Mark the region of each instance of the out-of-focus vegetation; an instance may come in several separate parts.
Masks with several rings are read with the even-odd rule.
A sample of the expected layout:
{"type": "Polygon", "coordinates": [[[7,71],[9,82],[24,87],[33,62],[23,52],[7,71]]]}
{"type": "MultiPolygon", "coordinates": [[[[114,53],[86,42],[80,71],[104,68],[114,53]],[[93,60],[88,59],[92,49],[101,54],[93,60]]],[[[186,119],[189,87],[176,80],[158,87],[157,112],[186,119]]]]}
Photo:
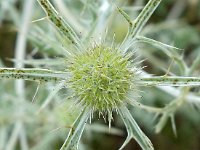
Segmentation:
{"type": "MultiPolygon", "coordinates": [[[[69,91],[64,89],[54,96],[56,89],[54,85],[50,83],[40,85],[34,82],[30,82],[26,81],[24,91],[25,95],[22,101],[17,91],[16,81],[12,80],[0,80],[0,150],[19,150],[17,149],[49,150],[59,149],[66,137],[69,130],[79,113],[79,110],[73,110],[72,101],[66,99],[66,95],[69,91]]],[[[64,66],[65,62],[61,63],[56,59],[62,59],[62,54],[66,52],[62,45],[57,44],[62,41],[62,37],[55,29],[45,18],[45,14],[39,5],[35,0],[31,3],[30,12],[26,8],[29,0],[0,0],[0,67],[16,67],[16,64],[22,64],[26,67],[56,68],[58,70],[64,66]],[[26,13],[30,15],[28,22],[27,40],[25,40],[26,53],[24,58],[17,57],[16,53],[20,32],[25,32],[22,27],[26,20],[24,20],[26,13]],[[56,60],[52,61],[54,57],[56,60]]],[[[142,128],[151,140],[155,148],[161,150],[196,150],[200,149],[200,130],[199,126],[200,122],[199,112],[200,108],[200,94],[199,87],[189,88],[189,94],[183,99],[187,99],[185,103],[173,110],[168,108],[181,94],[178,90],[153,87],[147,87],[142,89],[140,102],[149,106],[164,108],[162,113],[154,113],[136,108],[130,108],[132,114],[142,128]],[[167,111],[172,111],[171,116],[166,116],[170,113],[167,111]],[[174,126],[176,123],[176,130],[174,126]]],[[[161,4],[155,12],[143,30],[142,35],[182,49],[179,53],[183,62],[189,66],[192,66],[197,58],[200,57],[200,0],[163,0],[161,4]]],[[[104,8],[100,1],[84,0],[51,0],[60,14],[78,31],[80,36],[87,34],[88,36],[87,28],[92,28],[98,19],[103,19],[102,23],[107,24],[108,33],[101,33],[106,35],[112,39],[115,32],[116,42],[122,42],[126,34],[128,25],[120,13],[115,9],[115,5],[119,6],[128,14],[133,18],[137,16],[148,0],[132,0],[113,2],[113,8],[101,11],[112,11],[111,15],[100,16],[101,12],[100,6],[104,8]]],[[[80,149],[92,150],[117,149],[122,145],[126,137],[125,127],[118,115],[115,115],[110,132],[106,124],[102,119],[94,117],[93,123],[87,125],[80,145],[80,149]]],[[[134,49],[141,60],[145,59],[142,65],[147,66],[144,70],[150,74],[163,75],[167,74],[174,75],[187,76],[179,67],[174,56],[168,55],[154,47],[147,44],[141,43],[134,49]]],[[[133,140],[126,147],[127,150],[140,149],[139,145],[133,140]]],[[[190,76],[195,76],[199,77],[200,71],[200,64],[196,64],[198,65],[190,76]]],[[[90,37],[95,40],[98,40],[99,33],[95,33],[96,37],[90,37]]],[[[63,45],[67,45],[70,41],[63,41],[63,45]]]]}

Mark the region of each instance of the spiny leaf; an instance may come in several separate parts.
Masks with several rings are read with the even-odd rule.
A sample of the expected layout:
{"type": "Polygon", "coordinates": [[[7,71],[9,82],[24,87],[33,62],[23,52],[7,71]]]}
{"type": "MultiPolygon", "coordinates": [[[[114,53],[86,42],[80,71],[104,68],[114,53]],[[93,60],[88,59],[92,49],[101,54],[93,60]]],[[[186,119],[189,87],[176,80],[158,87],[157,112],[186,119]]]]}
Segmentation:
{"type": "Polygon", "coordinates": [[[141,30],[144,26],[151,16],[162,0],[150,0],[139,15],[134,21],[134,23],[132,27],[131,37],[133,38],[136,37],[141,30]]]}
{"type": "Polygon", "coordinates": [[[20,79],[32,81],[43,82],[49,82],[53,81],[55,82],[61,80],[66,80],[68,77],[67,73],[59,71],[55,71],[44,69],[34,69],[36,68],[30,69],[26,69],[8,68],[0,68],[0,79],[20,79]]]}
{"type": "Polygon", "coordinates": [[[162,129],[163,129],[166,124],[167,120],[169,117],[169,115],[165,113],[161,116],[161,117],[159,121],[155,127],[155,131],[156,133],[160,133],[162,129]]]}
{"type": "Polygon", "coordinates": [[[62,146],[60,150],[78,150],[78,145],[84,129],[87,121],[89,117],[90,111],[90,109],[88,108],[84,108],[84,109],[75,121],[69,133],[67,138],[62,146]]]}
{"type": "Polygon", "coordinates": [[[196,77],[179,77],[164,76],[160,77],[145,77],[141,78],[141,80],[137,83],[143,86],[152,86],[156,85],[165,86],[200,86],[200,78],[196,77]]]}
{"type": "Polygon", "coordinates": [[[74,31],[70,26],[58,13],[54,8],[50,2],[48,1],[50,0],[38,0],[38,1],[42,7],[45,11],[48,17],[57,28],[66,38],[70,40],[72,44],[74,44],[77,48],[77,50],[81,50],[79,49],[84,47],[82,46],[79,38],[74,31]]]}
{"type": "Polygon", "coordinates": [[[129,29],[131,29],[133,25],[133,21],[132,23],[131,19],[127,13],[123,11],[120,7],[117,7],[118,11],[121,13],[128,23],[129,25],[129,29]]]}
{"type": "Polygon", "coordinates": [[[121,117],[126,127],[128,134],[128,136],[124,143],[120,149],[120,150],[124,148],[133,137],[139,144],[142,148],[144,150],[154,150],[153,146],[151,142],[145,134],[144,134],[135,121],[129,111],[125,106],[123,106],[118,109],[120,110],[118,110],[121,117]]]}
{"type": "Polygon", "coordinates": [[[187,66],[184,61],[183,62],[182,56],[180,56],[177,52],[177,50],[182,50],[173,46],[168,45],[158,41],[148,38],[140,36],[137,36],[133,42],[133,43],[136,42],[142,42],[146,43],[151,44],[151,45],[156,47],[163,51],[164,53],[175,60],[179,66],[179,69],[180,67],[182,73],[183,73],[187,70],[187,66]]]}
{"type": "Polygon", "coordinates": [[[129,24],[129,31],[126,36],[120,47],[120,49],[124,50],[125,52],[132,44],[132,42],[137,36],[143,28],[144,26],[151,16],[162,0],[150,0],[143,9],[141,13],[139,15],[133,22],[129,20],[131,19],[129,17],[125,12],[123,12],[120,8],[119,11],[125,18],[129,24]]]}
{"type": "Polygon", "coordinates": [[[51,101],[54,97],[65,84],[65,80],[64,82],[62,82],[55,86],[55,88],[53,90],[44,101],[39,110],[39,112],[43,110],[51,101]]]}
{"type": "Polygon", "coordinates": [[[172,115],[170,116],[171,120],[172,127],[175,137],[177,137],[177,133],[176,126],[175,119],[174,115],[172,115]]]}
{"type": "Polygon", "coordinates": [[[147,43],[156,47],[164,51],[167,55],[171,57],[175,54],[176,54],[176,50],[182,50],[173,46],[168,45],[158,41],[145,37],[141,36],[137,36],[135,40],[135,42],[142,42],[147,43]]]}

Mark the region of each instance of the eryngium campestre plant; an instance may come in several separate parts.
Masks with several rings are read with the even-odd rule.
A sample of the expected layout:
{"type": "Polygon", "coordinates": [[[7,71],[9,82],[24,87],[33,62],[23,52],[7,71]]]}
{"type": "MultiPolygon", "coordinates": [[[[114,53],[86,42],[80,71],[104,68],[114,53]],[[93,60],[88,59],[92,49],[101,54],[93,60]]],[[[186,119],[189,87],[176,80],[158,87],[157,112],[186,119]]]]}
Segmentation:
{"type": "MultiPolygon", "coordinates": [[[[49,70],[45,69],[12,69],[8,68],[4,69],[0,69],[0,78],[10,78],[30,80],[40,82],[53,82],[57,83],[56,90],[50,94],[50,97],[60,89],[66,87],[70,89],[72,93],[71,98],[78,103],[82,111],[74,123],[65,142],[61,148],[62,149],[78,149],[78,144],[88,118],[92,118],[92,114],[96,112],[103,115],[103,118],[105,113],[108,117],[109,124],[111,124],[113,110],[116,111],[121,117],[126,127],[128,134],[129,135],[120,149],[124,148],[129,141],[133,138],[137,141],[144,150],[152,150],[154,149],[150,141],[141,130],[131,115],[127,107],[128,102],[129,103],[134,105],[139,104],[135,102],[134,96],[130,96],[138,86],[156,85],[185,86],[200,85],[200,79],[192,77],[170,77],[166,76],[158,77],[144,77],[139,73],[141,69],[139,69],[132,59],[133,53],[130,49],[137,42],[146,42],[158,47],[164,48],[169,53],[173,50],[178,50],[176,48],[151,39],[140,36],[138,35],[150,17],[161,1],[162,0],[150,0],[136,19],[133,22],[128,15],[124,11],[119,8],[116,9],[123,15],[129,25],[129,30],[123,42],[119,45],[114,46],[113,42],[105,42],[105,38],[102,38],[101,42],[97,43],[98,39],[91,44],[90,36],[95,38],[97,34],[95,29],[99,29],[100,24],[97,23],[90,31],[88,35],[84,36],[78,35],[70,25],[61,17],[48,0],[38,0],[38,1],[45,11],[49,20],[55,25],[62,35],[63,39],[61,42],[67,40],[69,44],[64,44],[64,48],[66,49],[66,54],[64,57],[67,63],[64,67],[62,71],[49,70]]],[[[101,12],[107,16],[107,12],[113,11],[113,5],[104,12],[101,12]]]]}

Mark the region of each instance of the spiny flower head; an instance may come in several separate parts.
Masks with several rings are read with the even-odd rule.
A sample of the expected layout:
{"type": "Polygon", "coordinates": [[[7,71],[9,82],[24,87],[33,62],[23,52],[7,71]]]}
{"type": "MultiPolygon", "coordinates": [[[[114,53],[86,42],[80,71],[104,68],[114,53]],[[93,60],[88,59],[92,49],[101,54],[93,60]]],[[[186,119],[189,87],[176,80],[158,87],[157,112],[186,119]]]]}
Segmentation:
{"type": "Polygon", "coordinates": [[[72,61],[72,65],[69,67],[69,71],[72,73],[72,77],[70,81],[72,90],[74,90],[75,94],[81,103],[92,108],[93,110],[101,112],[110,112],[115,109],[116,109],[125,101],[127,94],[131,89],[132,85],[131,86],[131,81],[136,75],[132,72],[131,72],[129,68],[131,64],[127,55],[125,56],[116,48],[110,47],[106,47],[102,45],[98,45],[100,46],[95,46],[91,49],[90,49],[83,53],[75,56],[72,61]]]}

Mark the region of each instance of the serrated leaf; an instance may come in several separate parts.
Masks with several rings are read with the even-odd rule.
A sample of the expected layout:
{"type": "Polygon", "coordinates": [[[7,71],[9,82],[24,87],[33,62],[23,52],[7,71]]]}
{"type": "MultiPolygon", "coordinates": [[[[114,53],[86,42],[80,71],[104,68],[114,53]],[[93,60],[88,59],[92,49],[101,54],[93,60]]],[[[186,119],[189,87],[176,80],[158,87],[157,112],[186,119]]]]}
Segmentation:
{"type": "Polygon", "coordinates": [[[78,150],[78,145],[84,129],[88,119],[90,115],[90,109],[88,108],[84,108],[84,109],[75,121],[69,133],[67,138],[62,146],[60,150],[78,150]]]}
{"type": "Polygon", "coordinates": [[[124,106],[123,106],[118,109],[120,110],[118,110],[121,117],[126,127],[128,134],[128,136],[124,143],[121,147],[120,150],[124,148],[133,137],[139,144],[142,148],[144,150],[154,150],[153,146],[150,140],[149,139],[143,132],[137,124],[136,122],[130,113],[128,109],[124,106]]]}

